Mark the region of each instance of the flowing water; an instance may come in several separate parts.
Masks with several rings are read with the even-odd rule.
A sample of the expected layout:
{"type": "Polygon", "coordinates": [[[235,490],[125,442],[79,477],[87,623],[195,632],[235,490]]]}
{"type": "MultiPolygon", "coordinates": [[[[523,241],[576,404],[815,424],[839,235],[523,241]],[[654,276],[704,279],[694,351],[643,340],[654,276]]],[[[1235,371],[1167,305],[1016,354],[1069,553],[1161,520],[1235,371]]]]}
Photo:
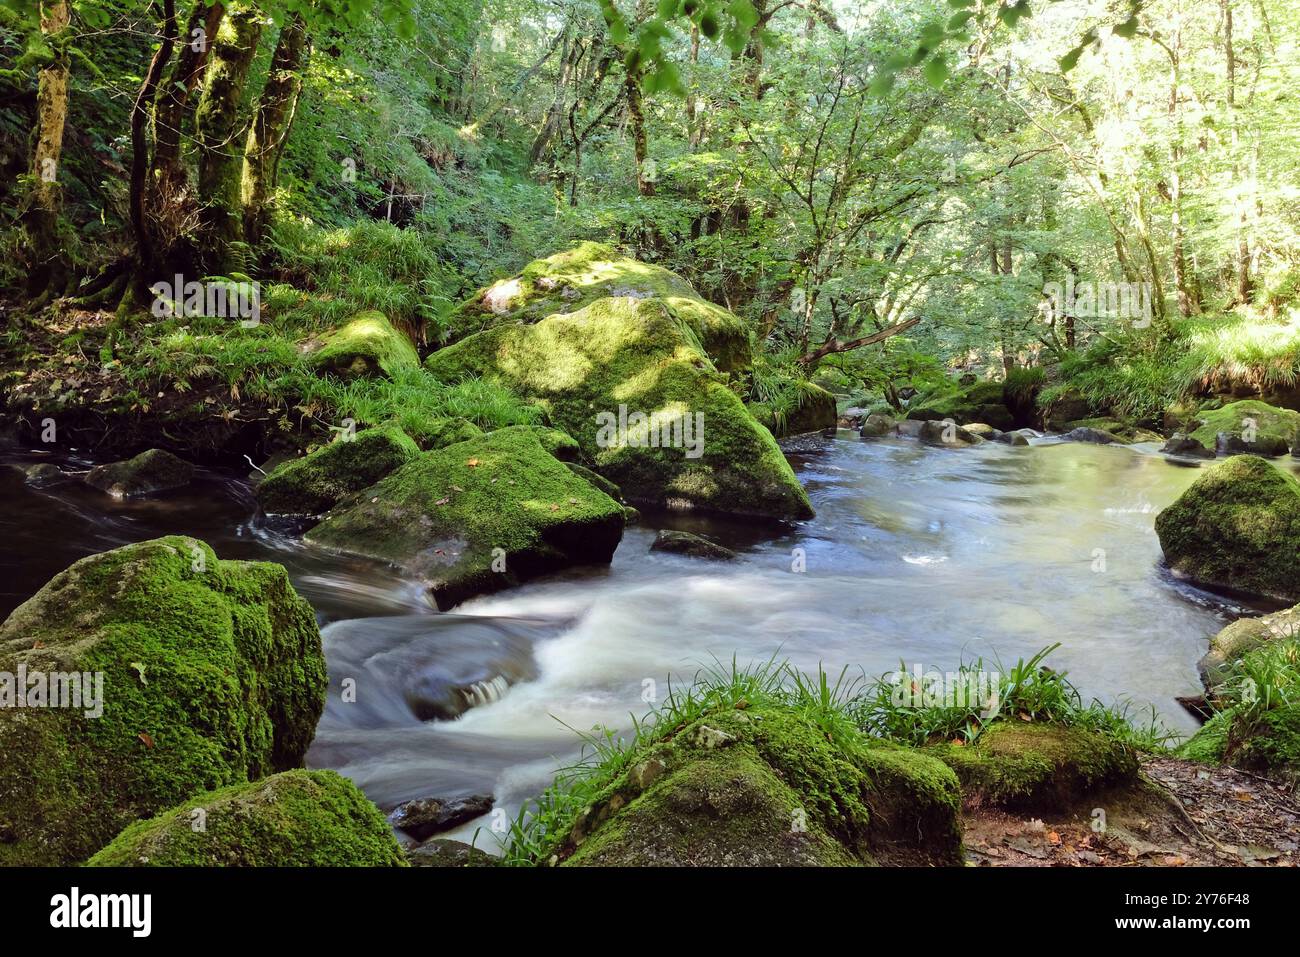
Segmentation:
{"type": "MultiPolygon", "coordinates": [[[[172,532],[204,538],[222,557],[280,561],[319,614],[331,676],[330,696],[307,764],[341,770],[384,809],[410,798],[491,793],[510,816],[579,753],[579,734],[600,726],[625,728],[675,685],[716,660],[784,658],[804,670],[854,668],[875,676],[904,665],[945,671],[980,656],[991,671],[1059,641],[1050,665],[1068,672],[1085,696],[1155,708],[1166,726],[1184,732],[1196,725],[1173,699],[1200,691],[1195,666],[1210,636],[1243,609],[1175,581],[1162,569],[1153,518],[1196,477],[1197,468],[1168,462],[1149,446],[1107,447],[1043,440],[1026,449],[991,443],[962,451],[929,448],[907,439],[841,439],[812,442],[791,458],[816,508],[818,518],[782,533],[717,521],[673,519],[673,526],[703,532],[741,552],[737,563],[709,562],[650,550],[654,526],[629,527],[609,568],[572,570],[438,614],[418,587],[383,566],[323,554],[259,519],[247,482],[233,473],[203,470],[192,487],[152,499],[118,502],[69,478],[44,488],[30,487],[19,470],[0,468],[0,492],[11,505],[0,516],[0,613],[6,613],[79,556],[172,532]]],[[[2,464],[54,461],[71,474],[88,463],[9,452],[2,464]]],[[[488,822],[483,819],[461,829],[462,837],[488,822]]]]}

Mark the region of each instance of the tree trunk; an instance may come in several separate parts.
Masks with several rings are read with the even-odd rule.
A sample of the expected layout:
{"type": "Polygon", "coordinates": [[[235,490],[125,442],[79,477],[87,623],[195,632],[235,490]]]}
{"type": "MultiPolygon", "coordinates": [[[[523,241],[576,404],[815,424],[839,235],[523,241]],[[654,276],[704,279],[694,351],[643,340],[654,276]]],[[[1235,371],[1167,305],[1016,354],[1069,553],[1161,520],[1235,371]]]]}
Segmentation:
{"type": "MultiPolygon", "coordinates": [[[[1233,155],[1232,171],[1234,184],[1241,189],[1241,181],[1239,157],[1240,133],[1236,107],[1236,61],[1233,36],[1233,14],[1231,0],[1220,0],[1223,19],[1223,37],[1226,73],[1226,99],[1231,125],[1231,147],[1233,155]]],[[[1235,260],[1235,302],[1243,304],[1249,301],[1252,285],[1250,265],[1251,259],[1248,231],[1248,205],[1243,197],[1238,199],[1237,248],[1235,260]]]]}
{"type": "Polygon", "coordinates": [[[57,227],[61,196],[58,174],[68,103],[69,61],[60,36],[69,27],[70,9],[67,0],[56,0],[40,6],[40,31],[54,49],[54,59],[40,71],[38,80],[36,129],[29,171],[32,178],[31,194],[25,216],[34,263],[29,279],[29,290],[36,295],[62,282],[65,266],[57,235],[57,227]]]}
{"type": "Polygon", "coordinates": [[[151,62],[132,109],[130,124],[132,151],[132,162],[130,184],[130,217],[137,248],[140,270],[137,280],[145,284],[157,264],[156,252],[146,211],[145,197],[150,160],[147,136],[148,114],[164,71],[173,54],[177,30],[174,0],[164,0],[164,20],[162,41],[151,62]]]}
{"type": "Polygon", "coordinates": [[[202,76],[212,46],[225,13],[225,6],[218,0],[209,6],[204,0],[199,0],[189,18],[184,36],[180,37],[180,52],[168,82],[160,94],[154,115],[154,154],[153,167],[159,194],[168,197],[186,178],[181,161],[181,137],[190,95],[202,76]]]}
{"type": "Polygon", "coordinates": [[[636,166],[636,183],[639,195],[648,197],[655,195],[654,175],[648,166],[648,144],[640,83],[641,77],[639,71],[629,71],[625,79],[625,93],[633,139],[634,155],[636,166]]]}
{"type": "Polygon", "coordinates": [[[255,118],[249,133],[244,158],[242,193],[245,238],[251,245],[260,242],[267,224],[269,202],[276,183],[279,164],[292,123],[302,86],[302,74],[310,49],[305,23],[300,15],[294,15],[282,29],[272,58],[266,83],[261,94],[255,118]]]}
{"type": "Polygon", "coordinates": [[[237,262],[233,245],[243,241],[242,193],[241,188],[242,153],[237,144],[243,141],[245,121],[241,111],[250,68],[261,35],[263,16],[254,9],[244,8],[232,14],[233,37],[229,40],[216,39],[211,51],[202,95],[196,109],[195,121],[199,152],[198,181],[202,228],[211,271],[225,275],[237,262]]]}

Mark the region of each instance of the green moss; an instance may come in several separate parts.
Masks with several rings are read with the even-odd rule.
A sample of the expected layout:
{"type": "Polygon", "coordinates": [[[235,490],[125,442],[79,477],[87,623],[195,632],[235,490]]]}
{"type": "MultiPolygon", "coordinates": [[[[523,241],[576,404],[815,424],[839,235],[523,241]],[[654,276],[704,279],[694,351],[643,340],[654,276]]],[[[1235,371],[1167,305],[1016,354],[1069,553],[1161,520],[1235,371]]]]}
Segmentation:
{"type": "Polygon", "coordinates": [[[1231,458],[1208,469],[1170,506],[1157,516],[1155,526],[1166,560],[1174,572],[1200,584],[1281,600],[1300,601],[1300,483],[1259,457],[1242,455],[1231,458]]]}
{"type": "Polygon", "coordinates": [[[922,753],[858,739],[832,741],[814,721],[796,709],[767,704],[742,710],[720,708],[643,746],[577,818],[571,830],[555,843],[556,856],[570,864],[693,863],[728,864],[767,864],[956,863],[960,862],[959,787],[956,776],[940,762],[922,753]]]}
{"type": "Polygon", "coordinates": [[[301,458],[283,464],[266,476],[257,488],[257,496],[264,510],[270,513],[312,515],[324,512],[349,495],[368,487],[418,454],[419,448],[414,440],[393,424],[384,425],[360,431],[350,438],[341,437],[301,458]]]}
{"type": "Polygon", "coordinates": [[[1002,430],[1009,430],[1015,427],[1014,419],[1004,400],[1004,388],[1001,382],[989,380],[981,380],[966,386],[960,386],[917,397],[909,406],[907,418],[914,420],[936,420],[951,419],[958,424],[981,422],[1002,430]]]}
{"type": "Polygon", "coordinates": [[[452,416],[407,416],[403,429],[418,445],[421,450],[433,450],[470,439],[483,434],[483,430],[465,418],[452,416]]]}
{"type": "Polygon", "coordinates": [[[420,455],[328,515],[305,536],[313,544],[388,561],[427,581],[440,608],[448,608],[470,596],[502,588],[570,565],[608,563],[621,537],[624,521],[623,507],[549,455],[529,428],[508,428],[420,455]]]}
{"type": "MultiPolygon", "coordinates": [[[[1263,444],[1269,440],[1288,447],[1294,444],[1300,423],[1300,413],[1287,409],[1281,409],[1256,400],[1243,400],[1225,405],[1221,408],[1213,410],[1203,410],[1198,414],[1199,426],[1191,435],[1211,451],[1216,448],[1217,436],[1222,433],[1238,437],[1253,423],[1255,434],[1255,444],[1260,445],[1263,452],[1263,444]]],[[[1273,454],[1281,454],[1272,448],[1273,454]]]]}
{"type": "Polygon", "coordinates": [[[722,372],[742,369],[750,363],[752,353],[748,328],[742,320],[723,308],[700,298],[689,282],[665,268],[622,256],[608,245],[586,241],[569,250],[530,263],[519,276],[500,281],[481,290],[455,312],[449,326],[464,334],[507,322],[536,322],[550,315],[577,311],[605,297],[660,298],[676,319],[693,332],[708,355],[722,372]]]}
{"type": "Polygon", "coordinates": [[[326,669],[314,613],[292,588],[283,567],[267,563],[220,561],[205,543],[176,536],[130,545],[83,559],[55,577],[0,625],[0,670],[103,672],[103,714],[89,718],[82,709],[0,709],[0,865],[74,863],[85,859],[132,821],[175,804],[192,794],[300,766],[324,704],[326,669]]]}
{"type": "Polygon", "coordinates": [[[405,859],[383,815],[351,782],[332,771],[289,771],[251,783],[244,783],[193,796],[178,806],[155,817],[132,824],[87,862],[91,866],[207,867],[218,866],[316,867],[347,866],[358,867],[405,866],[405,859]]]}
{"type": "Polygon", "coordinates": [[[592,470],[575,462],[566,462],[567,466],[574,474],[583,479],[604,493],[617,502],[623,502],[621,490],[612,482],[592,470]]]}
{"type": "Polygon", "coordinates": [[[418,355],[408,339],[392,325],[383,313],[373,310],[360,313],[343,326],[321,337],[319,341],[308,345],[308,361],[314,369],[346,378],[361,376],[383,375],[391,378],[399,372],[417,369],[419,365],[418,355]]]}
{"type": "Polygon", "coordinates": [[[581,447],[573,437],[558,429],[534,425],[508,426],[504,431],[515,430],[521,430],[533,435],[548,452],[559,460],[566,462],[576,462],[581,456],[581,447]]]}
{"type": "Polygon", "coordinates": [[[1135,753],[1127,744],[1108,734],[1050,723],[1007,721],[988,726],[972,746],[936,745],[926,750],[952,768],[960,779],[965,800],[975,805],[984,804],[1026,810],[1062,808],[1093,789],[1136,781],[1138,767],[1135,753]]]}
{"type": "Polygon", "coordinates": [[[675,770],[624,807],[616,796],[611,802],[610,817],[563,862],[567,866],[849,866],[862,863],[826,833],[815,821],[804,822],[800,795],[786,783],[749,747],[740,746],[704,754],[675,770]]]}
{"type": "MultiPolygon", "coordinates": [[[[621,488],[631,503],[654,508],[696,509],[778,519],[806,518],[813,515],[807,497],[770,433],[756,423],[693,340],[659,299],[605,298],[569,315],[554,315],[533,325],[506,325],[482,332],[431,355],[425,365],[446,382],[477,374],[503,383],[545,407],[552,423],[577,439],[588,462],[621,488]],[[621,407],[626,412],[704,422],[699,458],[687,457],[688,448],[624,444],[601,433],[600,414],[618,415],[621,407]]],[[[627,434],[635,442],[646,437],[644,430],[627,434]]]]}
{"type": "Polygon", "coordinates": [[[1177,751],[1178,756],[1194,761],[1217,764],[1222,762],[1233,717],[1231,712],[1220,712],[1207,721],[1195,734],[1181,745],[1177,751]]]}

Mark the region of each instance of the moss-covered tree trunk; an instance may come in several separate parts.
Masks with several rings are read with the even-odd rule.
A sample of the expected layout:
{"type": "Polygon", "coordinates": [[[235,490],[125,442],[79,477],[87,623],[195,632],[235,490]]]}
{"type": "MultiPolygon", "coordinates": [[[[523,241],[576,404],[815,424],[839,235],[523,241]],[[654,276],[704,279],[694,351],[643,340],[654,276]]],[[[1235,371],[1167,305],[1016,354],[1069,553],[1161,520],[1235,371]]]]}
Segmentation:
{"type": "Polygon", "coordinates": [[[51,52],[51,58],[38,74],[37,119],[29,171],[32,183],[26,221],[33,262],[29,283],[30,292],[37,294],[62,283],[66,269],[56,233],[61,197],[58,175],[68,106],[69,62],[64,44],[70,20],[70,8],[67,0],[57,0],[52,3],[42,3],[40,10],[40,26],[43,39],[51,52]]]}
{"type": "Polygon", "coordinates": [[[226,274],[238,265],[235,246],[244,240],[241,186],[244,138],[246,119],[241,109],[244,99],[251,65],[263,27],[263,16],[254,9],[242,8],[233,12],[228,19],[229,30],[222,30],[212,47],[202,95],[196,109],[195,122],[199,152],[198,184],[201,207],[200,219],[209,271],[226,274]]]}
{"type": "Polygon", "coordinates": [[[206,0],[198,0],[187,23],[176,64],[165,87],[160,93],[154,116],[154,177],[160,194],[166,196],[187,179],[181,161],[182,131],[193,91],[202,78],[213,43],[225,14],[225,6],[220,0],[210,3],[206,0]]]}
{"type": "Polygon", "coordinates": [[[242,193],[244,238],[251,244],[259,243],[267,224],[270,199],[275,187],[280,159],[291,127],[302,85],[302,74],[310,49],[305,22],[296,14],[282,29],[272,59],[268,75],[249,134],[244,155],[242,193]]]}
{"type": "MultiPolygon", "coordinates": [[[[146,206],[146,195],[150,155],[148,136],[148,120],[159,84],[174,51],[177,29],[174,0],[164,0],[162,42],[152,58],[133,106],[130,119],[132,154],[129,200],[131,226],[136,243],[139,269],[136,276],[135,295],[141,295],[157,265],[157,252],[146,206]]],[[[129,308],[130,290],[122,308],[129,308]]]]}

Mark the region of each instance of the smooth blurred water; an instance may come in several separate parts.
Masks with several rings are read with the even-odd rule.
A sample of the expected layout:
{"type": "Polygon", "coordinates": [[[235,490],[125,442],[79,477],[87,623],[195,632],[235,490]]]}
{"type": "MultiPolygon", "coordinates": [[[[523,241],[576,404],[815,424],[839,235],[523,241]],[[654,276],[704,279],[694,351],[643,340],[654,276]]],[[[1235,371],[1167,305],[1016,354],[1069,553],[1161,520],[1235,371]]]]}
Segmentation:
{"type": "Polygon", "coordinates": [[[1155,707],[1168,727],[1185,731],[1195,724],[1173,699],[1200,691],[1195,666],[1210,636],[1241,609],[1175,581],[1161,568],[1154,516],[1195,479],[1197,468],[1170,463],[1148,446],[1125,448],[1042,441],[1027,449],[989,443],[967,450],[934,449],[907,439],[862,440],[842,434],[792,458],[817,510],[817,519],[783,532],[698,519],[675,520],[672,525],[706,533],[741,552],[741,561],[720,564],[650,550],[654,527],[629,528],[610,567],[568,572],[437,614],[418,587],[380,566],[325,555],[259,523],[247,485],[229,475],[205,471],[196,487],[154,500],[121,503],[72,482],[33,491],[16,470],[0,470],[0,490],[14,506],[0,514],[6,610],[80,555],[171,531],[209,540],[221,556],[281,561],[320,615],[331,674],[330,698],[307,762],[347,773],[383,808],[410,798],[491,792],[510,815],[579,753],[579,734],[600,726],[625,728],[669,690],[715,660],[749,662],[777,655],[806,670],[854,668],[876,676],[903,664],[945,671],[980,656],[989,671],[1059,642],[1049,664],[1068,673],[1086,696],[1155,707]],[[463,713],[453,720],[419,721],[414,705],[446,714],[463,713]],[[356,701],[344,701],[344,679],[351,679],[356,701]]]}

